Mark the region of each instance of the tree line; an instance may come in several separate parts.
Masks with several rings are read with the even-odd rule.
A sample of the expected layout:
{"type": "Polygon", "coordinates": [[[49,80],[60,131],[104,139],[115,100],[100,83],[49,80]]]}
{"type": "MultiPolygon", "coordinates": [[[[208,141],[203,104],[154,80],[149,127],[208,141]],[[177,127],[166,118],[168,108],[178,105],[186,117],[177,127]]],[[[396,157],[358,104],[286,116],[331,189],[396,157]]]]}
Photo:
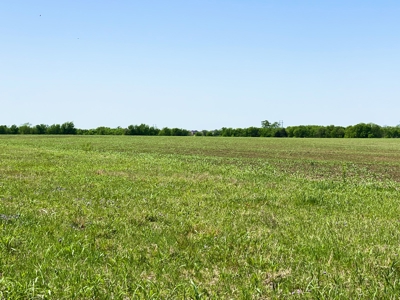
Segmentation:
{"type": "Polygon", "coordinates": [[[165,127],[161,129],[144,124],[136,125],[130,125],[126,128],[119,127],[113,128],[101,126],[94,129],[82,129],[76,128],[73,122],[66,122],[62,124],[44,125],[46,124],[33,125],[26,123],[20,126],[14,125],[8,127],[7,125],[0,125],[0,134],[23,134],[74,135],[130,135],[159,136],[211,136],[234,137],[285,137],[308,138],[400,138],[400,125],[394,126],[382,126],[372,123],[361,123],[354,125],[345,127],[332,125],[327,126],[313,125],[308,125],[290,126],[283,129],[278,122],[261,121],[261,127],[235,128],[230,128],[224,127],[220,129],[212,130],[191,131],[186,129],[165,127]]]}

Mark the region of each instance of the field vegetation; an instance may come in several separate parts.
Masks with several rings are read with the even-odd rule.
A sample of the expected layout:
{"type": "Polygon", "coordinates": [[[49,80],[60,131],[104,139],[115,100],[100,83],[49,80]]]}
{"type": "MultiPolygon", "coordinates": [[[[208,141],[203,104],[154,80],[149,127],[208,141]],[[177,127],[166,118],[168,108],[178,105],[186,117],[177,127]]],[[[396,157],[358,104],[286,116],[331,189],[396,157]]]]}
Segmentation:
{"type": "Polygon", "coordinates": [[[190,137],[2,135],[0,141],[0,298],[9,299],[372,299],[398,299],[400,294],[400,145],[397,139],[292,139],[190,137]]]}
{"type": "Polygon", "coordinates": [[[351,126],[346,127],[331,125],[327,126],[313,125],[308,125],[290,126],[285,128],[277,122],[272,123],[266,120],[261,122],[261,127],[235,128],[224,127],[220,129],[210,130],[190,130],[178,128],[171,128],[165,127],[160,129],[155,126],[150,126],[145,124],[135,125],[130,125],[126,128],[119,127],[113,128],[102,126],[92,129],[83,129],[75,128],[74,122],[66,122],[62,124],[56,124],[50,125],[41,124],[33,126],[27,122],[21,126],[13,125],[9,127],[6,125],[0,125],[0,134],[37,134],[41,135],[45,134],[52,135],[128,135],[151,136],[189,136],[193,135],[198,136],[231,137],[278,137],[315,138],[400,138],[400,125],[394,126],[382,126],[372,123],[361,123],[351,126]]]}

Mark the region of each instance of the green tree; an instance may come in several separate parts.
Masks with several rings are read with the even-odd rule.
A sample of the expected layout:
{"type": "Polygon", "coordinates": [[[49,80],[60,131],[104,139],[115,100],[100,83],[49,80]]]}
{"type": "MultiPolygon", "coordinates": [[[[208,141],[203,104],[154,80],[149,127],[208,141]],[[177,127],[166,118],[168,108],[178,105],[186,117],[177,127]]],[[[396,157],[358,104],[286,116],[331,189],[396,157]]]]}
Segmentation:
{"type": "Polygon", "coordinates": [[[22,134],[31,134],[32,132],[31,124],[29,123],[25,123],[19,127],[19,133],[22,134]]]}
{"type": "Polygon", "coordinates": [[[61,126],[58,124],[52,124],[54,125],[50,125],[47,129],[46,133],[49,134],[53,135],[56,134],[60,134],[61,132],[61,126]]]}
{"type": "Polygon", "coordinates": [[[254,127],[247,127],[245,131],[245,135],[248,137],[260,137],[260,128],[254,127]]]}
{"type": "Polygon", "coordinates": [[[379,138],[383,136],[383,132],[381,127],[380,126],[373,123],[366,124],[364,123],[360,123],[353,126],[348,126],[345,130],[345,137],[350,138],[379,138]]]}
{"type": "Polygon", "coordinates": [[[97,127],[96,130],[96,135],[106,135],[110,134],[110,128],[102,126],[103,127],[97,127]]]}
{"type": "Polygon", "coordinates": [[[275,128],[273,134],[274,137],[287,137],[287,134],[285,128],[275,128]]]}
{"type": "Polygon", "coordinates": [[[19,132],[19,127],[15,125],[12,125],[9,130],[10,134],[18,134],[19,132]]]}
{"type": "Polygon", "coordinates": [[[271,123],[267,120],[265,120],[261,122],[262,129],[263,128],[279,128],[280,126],[281,125],[277,122],[271,123]]]}
{"type": "Polygon", "coordinates": [[[9,128],[5,125],[1,125],[0,128],[0,134],[8,134],[9,132],[9,128]]]}
{"type": "Polygon", "coordinates": [[[190,131],[184,129],[178,128],[172,128],[171,131],[171,135],[174,136],[186,136],[190,135],[190,131]]]}
{"type": "Polygon", "coordinates": [[[123,128],[119,126],[118,127],[114,129],[114,133],[112,134],[119,135],[124,135],[125,133],[125,132],[124,128],[123,128]]]}
{"type": "Polygon", "coordinates": [[[158,134],[158,135],[163,136],[171,136],[171,129],[167,127],[163,127],[165,128],[162,128],[158,134]]]}
{"type": "Polygon", "coordinates": [[[73,122],[66,122],[62,124],[60,128],[60,134],[65,134],[72,135],[76,134],[77,131],[75,127],[73,122]]]}
{"type": "Polygon", "coordinates": [[[233,130],[234,129],[230,128],[223,127],[221,130],[221,136],[225,137],[229,137],[233,136],[233,130]]]}
{"type": "Polygon", "coordinates": [[[36,125],[34,128],[35,135],[36,134],[45,134],[47,130],[48,126],[44,124],[39,124],[41,125],[36,125]]]}
{"type": "Polygon", "coordinates": [[[149,136],[158,135],[160,131],[159,129],[153,126],[151,127],[148,125],[141,123],[143,124],[137,125],[129,125],[125,132],[126,135],[144,135],[149,136]]]}
{"type": "Polygon", "coordinates": [[[308,127],[306,126],[300,125],[302,126],[296,126],[296,127],[293,132],[294,137],[302,138],[309,137],[310,137],[310,132],[308,127]]]}

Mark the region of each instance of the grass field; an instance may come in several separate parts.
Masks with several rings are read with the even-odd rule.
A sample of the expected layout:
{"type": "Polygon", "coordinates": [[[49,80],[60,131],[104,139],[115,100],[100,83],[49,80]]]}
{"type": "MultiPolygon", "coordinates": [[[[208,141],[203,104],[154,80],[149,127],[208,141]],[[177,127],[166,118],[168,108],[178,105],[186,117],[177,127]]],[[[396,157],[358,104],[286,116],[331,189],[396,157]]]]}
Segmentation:
{"type": "Polygon", "coordinates": [[[0,298],[13,299],[313,299],[399,299],[400,293],[400,143],[397,139],[276,139],[252,138],[65,136],[0,136],[0,298]]]}

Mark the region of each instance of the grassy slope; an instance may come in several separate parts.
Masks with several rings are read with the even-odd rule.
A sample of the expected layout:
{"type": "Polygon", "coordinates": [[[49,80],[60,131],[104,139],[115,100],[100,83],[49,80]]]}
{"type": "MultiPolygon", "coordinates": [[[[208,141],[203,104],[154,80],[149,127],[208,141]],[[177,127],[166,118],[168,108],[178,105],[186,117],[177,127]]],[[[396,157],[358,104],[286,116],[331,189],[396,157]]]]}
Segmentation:
{"type": "Polygon", "coordinates": [[[5,298],[131,298],[240,298],[247,299],[284,298],[384,298],[400,296],[400,261],[399,255],[400,145],[397,140],[352,140],[173,137],[76,137],[2,136],[0,142],[0,295],[5,298]]]}

